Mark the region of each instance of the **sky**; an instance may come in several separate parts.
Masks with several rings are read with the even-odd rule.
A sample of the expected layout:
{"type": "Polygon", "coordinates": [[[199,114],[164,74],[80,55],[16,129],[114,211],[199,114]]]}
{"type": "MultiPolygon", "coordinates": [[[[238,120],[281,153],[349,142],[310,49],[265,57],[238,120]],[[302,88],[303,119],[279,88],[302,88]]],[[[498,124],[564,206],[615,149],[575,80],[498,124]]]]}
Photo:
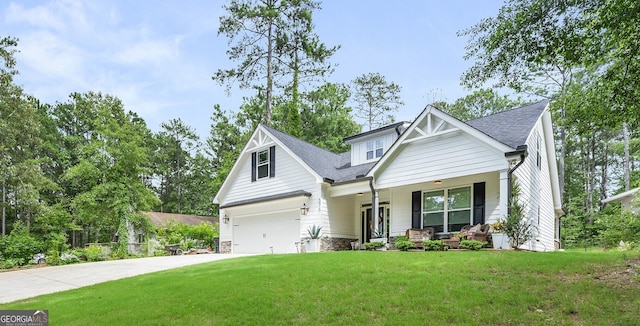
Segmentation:
{"type": "MultiPolygon", "coordinates": [[[[234,86],[228,95],[224,87],[211,79],[216,70],[236,67],[237,63],[229,60],[226,54],[228,39],[218,34],[219,17],[225,15],[222,1],[188,0],[44,0],[2,0],[0,6],[0,37],[10,36],[18,39],[17,67],[19,74],[14,81],[43,103],[67,102],[71,93],[100,92],[120,98],[126,110],[136,112],[144,119],[151,130],[158,131],[161,123],[179,118],[197,131],[203,142],[208,135],[213,105],[218,104],[226,111],[236,111],[242,103],[242,97],[251,94],[234,86]]],[[[397,120],[413,120],[427,104],[441,100],[451,102],[470,93],[460,85],[460,76],[473,62],[463,60],[467,39],[456,35],[458,31],[465,29],[488,17],[495,16],[503,0],[324,0],[321,9],[313,14],[316,34],[328,46],[342,46],[330,60],[337,65],[335,72],[326,78],[327,82],[348,83],[362,74],[379,73],[402,88],[401,97],[405,104],[395,114],[397,120]]]]}

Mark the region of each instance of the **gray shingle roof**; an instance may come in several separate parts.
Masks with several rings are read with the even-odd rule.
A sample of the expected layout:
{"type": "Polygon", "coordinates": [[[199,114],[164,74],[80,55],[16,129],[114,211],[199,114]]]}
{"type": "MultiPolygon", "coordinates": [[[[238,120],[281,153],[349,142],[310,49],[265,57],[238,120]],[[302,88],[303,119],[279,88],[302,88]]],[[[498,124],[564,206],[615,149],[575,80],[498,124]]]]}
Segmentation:
{"type": "MultiPolygon", "coordinates": [[[[351,167],[350,152],[336,154],[267,126],[262,125],[266,129],[302,160],[321,177],[340,182],[352,181],[359,177],[366,175],[376,162],[367,163],[351,167]]],[[[532,129],[549,102],[545,100],[537,103],[465,122],[470,126],[506,145],[515,149],[518,145],[523,145],[532,129]]]]}
{"type": "Polygon", "coordinates": [[[518,108],[483,117],[467,121],[466,123],[476,129],[484,133],[498,141],[515,149],[519,145],[525,144],[526,139],[543,112],[549,102],[547,99],[539,102],[518,108]]]}

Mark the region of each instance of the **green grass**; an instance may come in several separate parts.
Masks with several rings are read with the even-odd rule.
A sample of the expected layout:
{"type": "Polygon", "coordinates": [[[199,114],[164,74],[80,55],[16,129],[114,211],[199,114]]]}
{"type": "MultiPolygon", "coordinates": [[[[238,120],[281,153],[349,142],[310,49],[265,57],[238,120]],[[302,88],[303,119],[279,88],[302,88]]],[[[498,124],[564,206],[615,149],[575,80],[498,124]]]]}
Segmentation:
{"type": "Polygon", "coordinates": [[[215,262],[140,276],[2,305],[0,309],[49,309],[50,325],[249,325],[253,324],[284,325],[298,324],[437,325],[444,324],[467,325],[637,325],[640,308],[640,289],[636,283],[607,282],[597,279],[615,269],[623,270],[625,258],[637,258],[639,253],[582,251],[549,253],[537,253],[508,251],[450,252],[332,252],[311,254],[255,256],[215,262]]]}

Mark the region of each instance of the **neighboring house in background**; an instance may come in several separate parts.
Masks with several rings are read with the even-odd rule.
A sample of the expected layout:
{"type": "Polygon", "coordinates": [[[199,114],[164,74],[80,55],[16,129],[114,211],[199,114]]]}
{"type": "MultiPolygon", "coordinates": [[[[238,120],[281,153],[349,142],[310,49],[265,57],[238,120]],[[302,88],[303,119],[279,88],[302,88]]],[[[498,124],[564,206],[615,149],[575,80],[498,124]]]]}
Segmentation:
{"type": "Polygon", "coordinates": [[[607,204],[613,202],[621,202],[622,208],[635,214],[640,213],[640,206],[638,205],[638,201],[640,197],[640,188],[635,188],[630,190],[608,198],[602,200],[602,203],[607,204]]]}
{"type": "Polygon", "coordinates": [[[351,241],[363,243],[378,235],[391,242],[410,228],[433,227],[440,237],[459,231],[464,225],[490,223],[507,215],[509,198],[509,179],[518,179],[529,222],[535,231],[534,238],[521,248],[542,251],[557,247],[560,230],[561,202],[551,120],[547,100],[474,120],[463,122],[429,104],[412,123],[398,123],[345,138],[351,146],[351,152],[335,154],[264,125],[258,125],[213,201],[220,207],[220,251],[230,253],[293,253],[302,251],[303,243],[309,239],[307,230],[314,226],[322,226],[321,251],[351,249],[351,241]]]}
{"type": "Polygon", "coordinates": [[[152,224],[157,227],[166,227],[167,222],[171,221],[178,222],[182,223],[186,225],[194,226],[198,225],[202,222],[208,222],[215,225],[218,221],[218,217],[205,216],[191,215],[170,213],[150,212],[142,212],[142,214],[148,216],[152,224]]]}

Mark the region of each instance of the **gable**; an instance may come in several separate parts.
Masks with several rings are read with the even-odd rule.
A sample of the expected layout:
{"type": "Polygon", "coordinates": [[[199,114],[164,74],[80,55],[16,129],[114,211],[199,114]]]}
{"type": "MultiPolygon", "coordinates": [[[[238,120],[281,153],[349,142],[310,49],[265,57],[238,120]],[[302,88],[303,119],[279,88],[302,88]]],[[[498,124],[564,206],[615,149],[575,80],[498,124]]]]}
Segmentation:
{"type": "Polygon", "coordinates": [[[307,190],[311,186],[317,183],[321,178],[277,138],[272,135],[264,126],[260,125],[256,129],[238,158],[214,199],[214,203],[222,205],[232,202],[237,202],[262,197],[266,194],[275,194],[288,193],[294,191],[307,190]],[[260,170],[260,153],[267,153],[268,161],[265,165],[265,170],[260,170]]]}
{"type": "MultiPolygon", "coordinates": [[[[456,137],[453,143],[471,141],[493,152],[493,154],[504,159],[504,153],[513,150],[508,146],[438,109],[429,104],[418,117],[396,141],[386,154],[379,160],[367,175],[380,178],[385,170],[391,165],[400,166],[406,165],[405,168],[416,168],[425,166],[423,159],[447,154],[447,148],[435,144],[451,137],[456,137]],[[409,147],[413,150],[419,150],[414,154],[405,154],[401,157],[399,153],[409,147]],[[394,164],[390,160],[411,160],[414,164],[394,164]],[[408,146],[415,143],[419,145],[408,146]]],[[[464,157],[465,151],[460,147],[460,158],[464,157]]],[[[473,153],[466,149],[467,154],[473,153]]]]}

